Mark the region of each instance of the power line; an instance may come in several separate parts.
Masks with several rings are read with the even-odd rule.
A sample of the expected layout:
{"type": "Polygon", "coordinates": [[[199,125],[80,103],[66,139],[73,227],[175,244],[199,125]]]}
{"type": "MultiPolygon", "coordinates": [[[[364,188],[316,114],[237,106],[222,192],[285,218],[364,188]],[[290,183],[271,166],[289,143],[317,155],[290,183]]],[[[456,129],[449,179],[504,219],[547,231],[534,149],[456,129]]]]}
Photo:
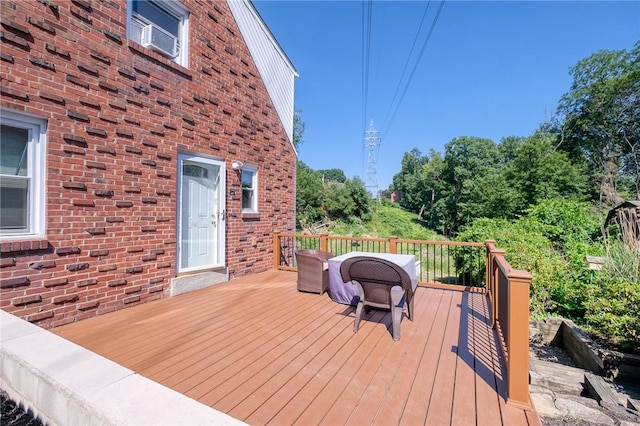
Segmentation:
{"type": "Polygon", "coordinates": [[[372,20],[373,0],[368,0],[368,7],[365,7],[365,2],[362,3],[362,20],[363,30],[362,40],[363,46],[362,79],[363,83],[362,92],[362,97],[363,101],[362,108],[362,126],[365,126],[368,108],[368,97],[370,68],[371,40],[372,20]],[[365,13],[367,18],[365,23],[365,13]]]}
{"type": "MultiPolygon", "coordinates": [[[[405,84],[399,99],[394,108],[394,103],[397,98],[420,34],[424,25],[431,1],[430,0],[424,12],[418,29],[415,36],[392,100],[383,123],[383,129],[391,111],[393,110],[387,130],[391,128],[397,113],[404,99],[436,25],[443,7],[446,0],[442,0],[431,25],[408,79],[405,84]]],[[[373,0],[368,0],[366,5],[363,0],[362,7],[362,97],[363,101],[362,108],[362,124],[364,128],[368,112],[368,99],[371,49],[372,18],[373,0]]],[[[363,161],[365,152],[368,148],[368,154],[365,178],[365,186],[378,198],[377,160],[380,144],[380,131],[375,130],[371,119],[369,128],[364,139],[363,150],[363,161]]]]}
{"type": "Polygon", "coordinates": [[[395,103],[397,96],[399,92],[409,64],[412,56],[420,34],[422,30],[431,2],[431,0],[429,0],[426,7],[421,19],[420,24],[413,41],[410,51],[408,55],[400,78],[388,110],[383,121],[382,128],[384,128],[390,113],[395,103]]]}
{"type": "Polygon", "coordinates": [[[388,133],[394,121],[396,115],[402,103],[421,60],[440,15],[440,14],[445,3],[445,0],[443,0],[440,4],[428,33],[422,47],[418,57],[415,63],[408,80],[405,85],[403,91],[399,100],[390,119],[389,124],[385,132],[388,133]]]}

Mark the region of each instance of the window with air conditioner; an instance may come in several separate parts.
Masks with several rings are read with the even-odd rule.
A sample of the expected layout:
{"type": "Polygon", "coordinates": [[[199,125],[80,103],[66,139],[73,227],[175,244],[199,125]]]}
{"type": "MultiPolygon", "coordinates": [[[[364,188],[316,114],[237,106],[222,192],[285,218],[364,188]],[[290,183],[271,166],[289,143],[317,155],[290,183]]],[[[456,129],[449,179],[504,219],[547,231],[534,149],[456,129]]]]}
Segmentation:
{"type": "Polygon", "coordinates": [[[45,233],[45,225],[44,216],[45,208],[46,120],[3,109],[0,113],[0,239],[4,239],[20,237],[43,237],[45,233]]]}
{"type": "Polygon", "coordinates": [[[189,12],[180,2],[172,0],[129,0],[128,15],[128,37],[146,47],[153,50],[187,68],[188,21],[189,12]]]}

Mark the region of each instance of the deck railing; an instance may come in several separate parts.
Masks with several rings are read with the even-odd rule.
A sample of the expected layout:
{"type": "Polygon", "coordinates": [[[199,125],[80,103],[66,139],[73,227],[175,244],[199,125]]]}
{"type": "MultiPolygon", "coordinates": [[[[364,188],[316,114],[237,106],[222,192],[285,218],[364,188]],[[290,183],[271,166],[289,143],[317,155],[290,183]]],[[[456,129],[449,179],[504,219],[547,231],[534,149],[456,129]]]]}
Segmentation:
{"type": "Polygon", "coordinates": [[[506,381],[508,400],[512,404],[522,408],[531,408],[528,383],[529,377],[529,298],[532,275],[526,271],[513,269],[504,257],[505,251],[495,247],[495,241],[489,240],[485,242],[487,255],[486,267],[487,275],[487,294],[490,299],[491,307],[491,318],[492,326],[496,329],[502,351],[505,358],[507,372],[506,381]]]}
{"type": "Polygon", "coordinates": [[[274,268],[284,270],[296,270],[295,251],[303,249],[313,249],[327,251],[337,255],[356,251],[360,252],[406,254],[414,255],[416,259],[416,273],[420,284],[448,284],[461,285],[469,287],[482,287],[486,286],[485,259],[485,245],[481,243],[400,239],[396,237],[384,238],[370,238],[335,236],[327,234],[315,235],[274,233],[274,268]]]}
{"type": "Polygon", "coordinates": [[[521,408],[531,409],[528,384],[529,358],[529,292],[532,276],[528,272],[513,269],[504,258],[505,251],[495,247],[495,241],[489,240],[483,243],[442,241],[408,240],[395,237],[375,238],[333,236],[328,234],[312,235],[274,232],[274,269],[296,271],[295,250],[312,249],[328,251],[336,255],[357,251],[376,253],[413,254],[416,258],[416,273],[420,285],[479,291],[483,291],[490,300],[490,321],[496,332],[500,348],[505,359],[507,402],[521,408]]]}

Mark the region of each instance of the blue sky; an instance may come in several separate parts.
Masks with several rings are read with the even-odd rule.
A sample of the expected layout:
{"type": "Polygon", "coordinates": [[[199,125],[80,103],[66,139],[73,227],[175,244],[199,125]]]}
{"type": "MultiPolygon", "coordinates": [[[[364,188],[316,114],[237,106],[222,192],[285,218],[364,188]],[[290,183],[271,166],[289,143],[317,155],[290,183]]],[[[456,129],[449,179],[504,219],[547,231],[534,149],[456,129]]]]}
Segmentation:
{"type": "Polygon", "coordinates": [[[254,0],[255,6],[297,69],[295,106],[306,126],[298,158],[313,169],[341,168],[349,178],[357,176],[368,184],[367,168],[368,150],[363,148],[363,138],[372,118],[381,138],[376,163],[379,189],[386,189],[400,168],[403,154],[416,147],[425,155],[431,148],[444,153],[445,143],[462,136],[478,136],[498,141],[505,136],[529,136],[541,124],[553,116],[560,97],[570,89],[569,67],[600,49],[631,49],[640,38],[640,1],[547,1],[447,1],[442,8],[419,63],[415,65],[441,3],[433,1],[429,6],[422,31],[418,32],[428,1],[296,1],[254,0]],[[363,73],[363,36],[370,41],[368,74],[363,73]],[[363,30],[363,22],[368,22],[368,7],[371,7],[370,35],[363,30]],[[368,81],[364,116],[364,81],[368,81]],[[406,95],[398,103],[406,86],[406,95]],[[414,68],[413,78],[407,83],[414,68]]]}

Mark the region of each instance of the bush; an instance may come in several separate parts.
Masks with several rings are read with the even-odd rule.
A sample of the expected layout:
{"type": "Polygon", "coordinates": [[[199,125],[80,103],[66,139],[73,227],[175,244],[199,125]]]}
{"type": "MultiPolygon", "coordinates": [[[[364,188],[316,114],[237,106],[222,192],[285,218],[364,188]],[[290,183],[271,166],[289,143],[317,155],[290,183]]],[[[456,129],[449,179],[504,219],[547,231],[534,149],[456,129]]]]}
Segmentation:
{"type": "Polygon", "coordinates": [[[542,226],[537,222],[524,218],[513,221],[501,219],[478,219],[460,233],[457,239],[461,241],[484,241],[491,239],[496,241],[496,246],[505,249],[506,253],[505,257],[512,267],[530,272],[533,276],[530,291],[530,303],[532,316],[536,318],[542,318],[552,313],[570,315],[583,309],[580,299],[582,289],[569,279],[570,275],[569,265],[555,248],[553,244],[542,232],[542,226]]]}
{"type": "Polygon", "coordinates": [[[325,200],[324,209],[329,219],[334,220],[342,220],[348,222],[354,220],[359,220],[366,221],[370,219],[371,215],[372,200],[364,185],[361,180],[357,178],[347,179],[345,183],[332,182],[325,186],[325,200]]]}
{"type": "Polygon", "coordinates": [[[600,239],[601,231],[599,214],[588,203],[561,199],[547,199],[527,210],[527,217],[539,223],[543,232],[561,251],[566,253],[572,245],[596,241],[600,239]]]}
{"type": "Polygon", "coordinates": [[[586,309],[585,317],[593,331],[625,349],[631,349],[640,350],[640,285],[640,241],[625,241],[617,239],[609,242],[606,260],[602,270],[595,272],[593,282],[587,288],[585,305],[586,309]]]}

